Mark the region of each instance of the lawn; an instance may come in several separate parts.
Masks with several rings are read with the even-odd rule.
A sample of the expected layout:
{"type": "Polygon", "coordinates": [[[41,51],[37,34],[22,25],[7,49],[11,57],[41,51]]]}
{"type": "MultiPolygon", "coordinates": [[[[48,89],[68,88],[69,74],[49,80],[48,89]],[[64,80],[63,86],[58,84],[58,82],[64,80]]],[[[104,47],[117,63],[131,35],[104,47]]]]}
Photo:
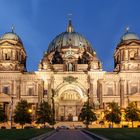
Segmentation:
{"type": "Polygon", "coordinates": [[[45,129],[11,129],[13,130],[8,129],[0,130],[0,140],[29,140],[29,139],[42,134],[45,133],[46,133],[52,130],[53,129],[48,129],[49,128],[45,129]]]}
{"type": "Polygon", "coordinates": [[[88,130],[96,134],[104,137],[110,140],[140,140],[140,128],[101,128],[97,129],[90,129],[88,130]]]}

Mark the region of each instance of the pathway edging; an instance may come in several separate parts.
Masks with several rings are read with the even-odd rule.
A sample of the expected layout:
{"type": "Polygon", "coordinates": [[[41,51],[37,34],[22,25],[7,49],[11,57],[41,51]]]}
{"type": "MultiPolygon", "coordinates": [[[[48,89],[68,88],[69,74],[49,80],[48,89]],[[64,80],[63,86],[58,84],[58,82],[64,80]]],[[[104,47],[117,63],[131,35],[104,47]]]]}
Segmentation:
{"type": "Polygon", "coordinates": [[[30,139],[31,140],[43,140],[48,137],[52,135],[56,132],[56,130],[52,130],[52,131],[46,133],[35,137],[30,139]]]}
{"type": "Polygon", "coordinates": [[[105,138],[94,133],[84,129],[81,131],[92,137],[93,138],[95,138],[97,140],[108,140],[110,139],[105,138]]]}

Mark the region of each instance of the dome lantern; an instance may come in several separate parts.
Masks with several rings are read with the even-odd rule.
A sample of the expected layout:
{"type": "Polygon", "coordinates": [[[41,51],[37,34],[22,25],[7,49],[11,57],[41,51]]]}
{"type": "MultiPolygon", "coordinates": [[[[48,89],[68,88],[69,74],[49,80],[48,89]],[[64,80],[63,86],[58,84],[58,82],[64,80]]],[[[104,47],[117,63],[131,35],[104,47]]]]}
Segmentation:
{"type": "Polygon", "coordinates": [[[73,21],[69,20],[67,30],[67,32],[71,33],[74,32],[73,25],[72,27],[72,22],[73,21]]]}

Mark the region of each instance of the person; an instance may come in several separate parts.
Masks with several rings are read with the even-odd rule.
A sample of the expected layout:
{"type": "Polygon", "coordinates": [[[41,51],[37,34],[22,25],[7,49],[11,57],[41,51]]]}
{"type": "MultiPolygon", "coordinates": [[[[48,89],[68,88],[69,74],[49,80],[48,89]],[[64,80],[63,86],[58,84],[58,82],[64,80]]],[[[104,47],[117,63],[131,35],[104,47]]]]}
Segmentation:
{"type": "Polygon", "coordinates": [[[56,132],[59,132],[59,126],[56,127],[56,132]]]}

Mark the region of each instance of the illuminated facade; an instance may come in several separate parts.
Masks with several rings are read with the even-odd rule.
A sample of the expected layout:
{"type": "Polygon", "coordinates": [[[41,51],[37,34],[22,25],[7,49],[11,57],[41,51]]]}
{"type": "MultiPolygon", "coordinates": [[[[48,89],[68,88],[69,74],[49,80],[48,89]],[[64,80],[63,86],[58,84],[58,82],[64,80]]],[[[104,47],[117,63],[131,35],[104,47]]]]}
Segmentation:
{"type": "Polygon", "coordinates": [[[27,72],[26,67],[26,52],[23,46],[23,44],[20,38],[17,34],[12,31],[5,34],[1,36],[0,43],[0,101],[3,105],[8,116],[10,113],[11,99],[13,103],[13,110],[18,101],[22,99],[27,100],[30,104],[33,111],[33,117],[35,117],[35,111],[39,103],[43,100],[47,101],[52,105],[52,99],[54,100],[55,114],[55,118],[58,120],[72,120],[72,118],[76,118],[79,114],[83,104],[89,98],[90,104],[94,103],[97,109],[106,109],[108,103],[114,101],[118,103],[121,108],[125,108],[129,102],[134,101],[140,106],[140,40],[138,36],[134,33],[128,31],[122,36],[120,41],[117,46],[114,53],[114,60],[115,64],[113,72],[107,72],[102,70],[102,64],[98,58],[95,51],[92,47],[90,43],[80,34],[74,31],[71,21],[70,20],[66,31],[55,37],[49,45],[48,48],[40,62],[38,67],[38,71],[32,72],[27,72]]]}

